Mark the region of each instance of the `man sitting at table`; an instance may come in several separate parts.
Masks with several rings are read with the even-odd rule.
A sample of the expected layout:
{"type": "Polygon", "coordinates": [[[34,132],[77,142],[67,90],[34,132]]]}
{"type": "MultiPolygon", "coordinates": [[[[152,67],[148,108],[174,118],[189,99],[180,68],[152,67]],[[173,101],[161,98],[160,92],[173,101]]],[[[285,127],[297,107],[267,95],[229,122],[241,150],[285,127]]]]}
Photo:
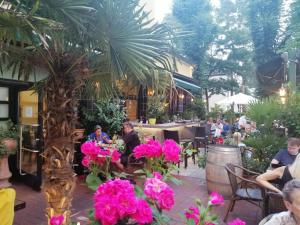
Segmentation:
{"type": "Polygon", "coordinates": [[[281,149],[275,156],[271,162],[272,167],[274,167],[285,166],[293,163],[295,159],[298,154],[300,146],[300,139],[296,138],[289,138],[288,141],[288,148],[286,149],[281,149]]]}
{"type": "MultiPolygon", "coordinates": [[[[133,149],[137,146],[140,145],[140,141],[137,132],[134,131],[132,123],[128,122],[126,122],[123,124],[123,128],[124,134],[123,138],[125,145],[125,151],[122,155],[121,158],[121,162],[125,167],[127,166],[128,158],[131,153],[133,153],[133,149]]],[[[135,159],[133,158],[132,158],[133,160],[135,159]]]]}
{"type": "Polygon", "coordinates": [[[112,143],[112,139],[111,141],[109,137],[105,132],[102,132],[102,129],[100,125],[96,125],[95,127],[95,131],[87,137],[89,138],[87,139],[94,141],[101,142],[105,144],[110,144],[112,143]]]}

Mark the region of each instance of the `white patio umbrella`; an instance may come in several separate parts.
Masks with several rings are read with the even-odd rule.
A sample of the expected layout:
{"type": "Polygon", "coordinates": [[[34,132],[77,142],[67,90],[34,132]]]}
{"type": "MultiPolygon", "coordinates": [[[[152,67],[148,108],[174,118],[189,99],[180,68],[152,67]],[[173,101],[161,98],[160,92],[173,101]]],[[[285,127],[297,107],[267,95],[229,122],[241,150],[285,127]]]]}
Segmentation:
{"type": "Polygon", "coordinates": [[[239,111],[237,106],[242,105],[247,105],[251,102],[256,101],[257,99],[249,95],[244,94],[242,93],[238,93],[238,94],[231,96],[228,97],[220,101],[219,101],[215,103],[219,105],[223,108],[227,108],[232,106],[233,104],[234,106],[234,111],[237,112],[239,111]]]}

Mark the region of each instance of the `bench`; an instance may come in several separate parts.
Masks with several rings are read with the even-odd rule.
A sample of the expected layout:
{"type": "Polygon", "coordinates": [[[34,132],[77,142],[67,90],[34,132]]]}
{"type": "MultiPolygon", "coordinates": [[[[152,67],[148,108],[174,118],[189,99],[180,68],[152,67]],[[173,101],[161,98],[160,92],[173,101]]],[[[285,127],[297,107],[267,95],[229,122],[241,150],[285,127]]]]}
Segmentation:
{"type": "Polygon", "coordinates": [[[21,200],[16,199],[14,205],[14,211],[17,211],[25,208],[26,206],[26,202],[21,200]]]}

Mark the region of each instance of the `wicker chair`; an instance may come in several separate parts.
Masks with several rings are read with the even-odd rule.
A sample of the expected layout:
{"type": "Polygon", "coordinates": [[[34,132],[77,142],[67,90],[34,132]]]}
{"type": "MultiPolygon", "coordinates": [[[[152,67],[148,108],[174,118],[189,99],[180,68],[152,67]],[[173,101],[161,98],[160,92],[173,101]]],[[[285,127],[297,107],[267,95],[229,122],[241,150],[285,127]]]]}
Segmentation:
{"type": "Polygon", "coordinates": [[[232,190],[232,195],[230,201],[230,203],[224,218],[223,220],[226,222],[229,212],[233,210],[236,201],[243,200],[247,201],[261,208],[263,213],[263,216],[265,216],[265,209],[264,205],[265,201],[265,192],[263,188],[255,181],[254,177],[258,175],[260,175],[256,173],[248,170],[240,166],[231,164],[230,163],[225,166],[228,175],[232,190]],[[240,174],[245,174],[250,175],[246,177],[239,175],[240,174]],[[238,172],[243,172],[241,173],[238,172]]]}
{"type": "Polygon", "coordinates": [[[134,158],[134,154],[133,153],[128,156],[127,165],[124,169],[124,172],[127,174],[128,178],[134,179],[140,176],[146,175],[145,174],[144,172],[137,172],[138,170],[142,170],[145,166],[146,162],[146,158],[145,160],[137,160],[134,158]]]}

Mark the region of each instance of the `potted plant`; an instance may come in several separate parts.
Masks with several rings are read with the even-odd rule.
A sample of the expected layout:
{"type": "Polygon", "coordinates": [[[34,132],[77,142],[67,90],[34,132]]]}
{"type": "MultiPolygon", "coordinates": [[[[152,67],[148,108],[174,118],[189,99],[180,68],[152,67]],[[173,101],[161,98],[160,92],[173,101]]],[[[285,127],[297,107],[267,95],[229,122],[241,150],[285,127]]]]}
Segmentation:
{"type": "Polygon", "coordinates": [[[165,112],[163,104],[159,101],[159,98],[149,97],[148,98],[147,109],[147,113],[148,121],[150,125],[155,125],[156,123],[156,119],[160,116],[165,112]]]}
{"type": "Polygon", "coordinates": [[[5,188],[11,186],[11,185],[8,180],[11,176],[8,165],[8,156],[13,153],[17,146],[17,142],[18,132],[16,127],[11,121],[7,121],[6,125],[1,127],[0,128],[0,188],[5,188]]]}

